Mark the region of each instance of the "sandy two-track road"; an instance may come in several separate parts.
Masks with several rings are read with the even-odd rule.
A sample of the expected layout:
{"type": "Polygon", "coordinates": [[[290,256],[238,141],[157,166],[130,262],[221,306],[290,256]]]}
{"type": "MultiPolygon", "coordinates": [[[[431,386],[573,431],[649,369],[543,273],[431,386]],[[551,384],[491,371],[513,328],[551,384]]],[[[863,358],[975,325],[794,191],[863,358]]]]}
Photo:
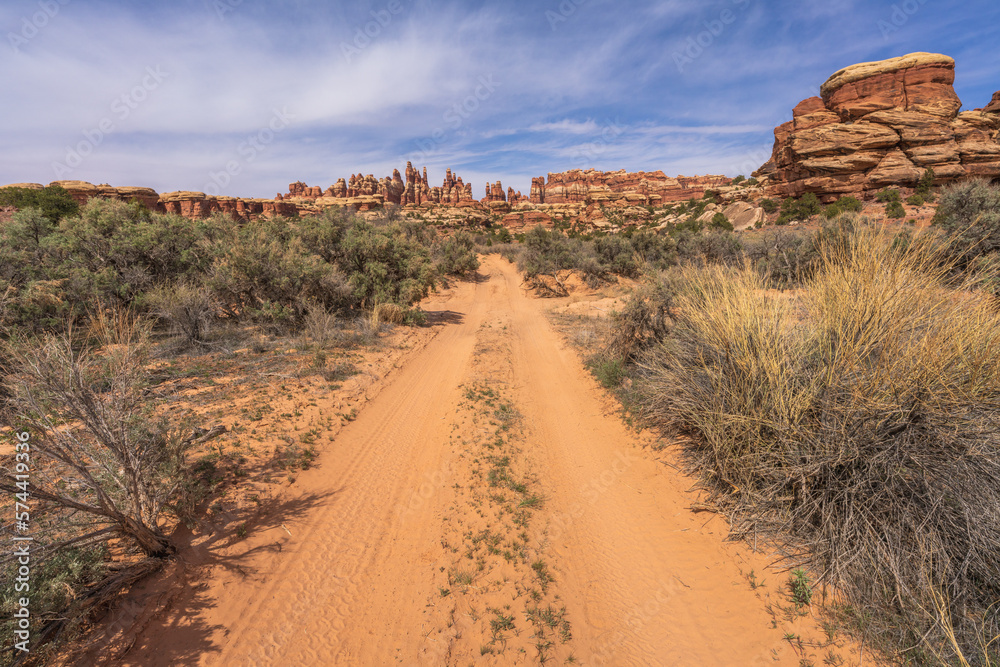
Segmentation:
{"type": "MultiPolygon", "coordinates": [[[[784,636],[790,626],[764,608],[778,601],[784,574],[763,571],[767,560],[725,540],[725,524],[717,516],[689,511],[691,481],[658,461],[623,424],[575,354],[551,328],[543,313],[548,303],[525,296],[514,266],[492,255],[483,262],[481,281],[463,284],[424,305],[446,322],[438,335],[387,380],[385,388],[322,453],[316,468],[301,475],[294,487],[305,509],[290,515],[272,532],[279,548],[251,549],[235,568],[216,567],[194,591],[147,624],[116,665],[402,665],[537,664],[541,654],[554,664],[615,665],[798,665],[801,655],[784,636]],[[478,422],[469,387],[492,387],[519,412],[516,467],[543,500],[518,538],[505,532],[488,554],[477,546],[496,516],[496,532],[517,513],[491,509],[480,468],[490,458],[476,450],[476,438],[493,438],[489,420],[478,422]],[[526,614],[541,607],[560,612],[551,634],[539,633],[526,614]],[[746,578],[751,569],[769,585],[754,590],[746,578]],[[537,562],[544,560],[547,579],[539,584],[537,562]],[[499,557],[508,546],[527,555],[499,557]],[[469,581],[457,574],[468,563],[469,581]]],[[[797,627],[821,635],[808,618],[797,627]]]]}

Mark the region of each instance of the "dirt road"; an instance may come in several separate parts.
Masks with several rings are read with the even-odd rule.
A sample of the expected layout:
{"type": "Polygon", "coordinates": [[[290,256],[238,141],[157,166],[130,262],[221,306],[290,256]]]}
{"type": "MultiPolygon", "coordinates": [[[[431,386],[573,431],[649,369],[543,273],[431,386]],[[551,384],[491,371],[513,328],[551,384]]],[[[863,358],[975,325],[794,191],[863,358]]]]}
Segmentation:
{"type": "Polygon", "coordinates": [[[462,284],[424,306],[443,322],[440,333],[389,379],[384,389],[321,454],[317,467],[300,476],[272,529],[248,539],[236,566],[221,562],[191,592],[146,626],[118,665],[436,665],[568,663],[590,665],[798,665],[802,656],[786,632],[805,637],[817,627],[809,620],[787,621],[777,609],[785,575],[765,571],[765,559],[724,541],[725,525],[719,518],[687,509],[696,498],[687,492],[691,482],[657,460],[621,421],[573,351],[564,344],[545,318],[546,303],[524,295],[514,267],[492,256],[481,267],[482,281],[462,284]]]}

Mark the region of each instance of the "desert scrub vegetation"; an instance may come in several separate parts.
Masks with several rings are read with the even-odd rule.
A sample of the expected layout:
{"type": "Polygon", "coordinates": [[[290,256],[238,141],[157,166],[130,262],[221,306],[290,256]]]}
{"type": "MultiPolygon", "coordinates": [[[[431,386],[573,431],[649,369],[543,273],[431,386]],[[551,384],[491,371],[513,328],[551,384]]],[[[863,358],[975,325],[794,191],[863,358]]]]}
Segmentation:
{"type": "Polygon", "coordinates": [[[206,331],[217,321],[244,322],[300,329],[309,310],[319,308],[338,313],[370,311],[378,303],[393,303],[408,310],[446,275],[470,274],[478,268],[474,245],[466,234],[441,239],[433,228],[418,223],[382,220],[368,222],[343,209],[329,209],[321,215],[302,219],[264,218],[240,224],[221,214],[201,221],[152,212],[137,204],[96,198],[77,211],[61,208],[55,218],[43,206],[25,205],[0,227],[0,294],[4,295],[3,325],[38,332],[62,331],[69,322],[80,322],[94,306],[130,308],[139,314],[153,314],[192,342],[203,342],[206,331]]]}
{"type": "Polygon", "coordinates": [[[958,268],[972,268],[976,266],[995,265],[1000,251],[1000,188],[983,180],[973,180],[948,187],[941,195],[939,205],[932,223],[952,237],[953,241],[949,248],[951,256],[958,268]]]}
{"type": "Polygon", "coordinates": [[[665,234],[658,234],[648,230],[628,230],[620,234],[597,236],[593,238],[571,237],[558,230],[546,230],[541,227],[533,228],[525,234],[520,244],[499,246],[487,250],[499,253],[517,264],[520,271],[530,280],[542,275],[552,275],[561,270],[579,271],[588,284],[595,287],[606,282],[613,282],[617,277],[638,278],[646,272],[660,270],[683,263],[728,263],[738,261],[742,247],[736,236],[729,231],[718,229],[702,229],[700,223],[697,229],[678,225],[665,234]]]}
{"type": "Polygon", "coordinates": [[[667,329],[639,360],[638,380],[644,416],[653,425],[689,434],[687,452],[718,504],[728,513],[737,536],[759,535],[776,541],[791,558],[808,565],[839,592],[840,611],[867,640],[913,664],[995,664],[1000,654],[1000,497],[1000,316],[994,299],[973,276],[956,281],[946,251],[931,233],[901,242],[883,230],[866,225],[816,245],[817,265],[795,298],[778,298],[769,292],[773,282],[751,265],[681,269],[683,279],[674,281],[667,329]]]}
{"type": "MultiPolygon", "coordinates": [[[[432,227],[384,217],[369,223],[339,208],[304,219],[267,218],[241,224],[223,215],[199,220],[155,213],[137,204],[95,198],[79,209],[64,193],[0,191],[18,209],[0,222],[0,410],[5,426],[32,434],[32,510],[32,660],[42,661],[55,640],[68,640],[83,621],[175,552],[169,528],[203,510],[206,490],[190,453],[227,429],[197,429],[185,414],[162,409],[163,384],[174,364],[165,360],[184,350],[235,358],[230,335],[261,353],[268,347],[259,341],[302,334],[303,347],[316,347],[314,367],[298,370],[338,383],[358,370],[343,361],[328,369],[324,350],[331,345],[346,349],[375,345],[384,324],[420,322],[415,303],[445,276],[472,273],[478,265],[472,244],[463,235],[442,239],[432,227]]],[[[15,600],[8,589],[0,600],[2,650],[9,649],[15,600]]],[[[16,490],[16,462],[6,454],[0,462],[0,490],[16,490]]],[[[0,575],[7,581],[16,563],[0,556],[0,575]]]]}
{"type": "MultiPolygon", "coordinates": [[[[121,589],[155,570],[175,548],[162,529],[161,514],[176,497],[182,481],[186,452],[198,439],[185,430],[186,423],[170,424],[156,417],[148,392],[149,324],[125,312],[99,314],[85,328],[31,338],[15,335],[3,343],[8,401],[3,422],[30,436],[31,560],[32,660],[42,660],[49,650],[46,644],[72,634],[82,620],[117,596],[121,589]]],[[[17,475],[22,472],[12,455],[0,462],[0,490],[10,494],[22,491],[17,475]]],[[[15,595],[12,587],[0,599],[4,612],[4,647],[12,640],[15,595]]],[[[0,558],[5,580],[13,581],[17,560],[9,553],[0,558]]]]}

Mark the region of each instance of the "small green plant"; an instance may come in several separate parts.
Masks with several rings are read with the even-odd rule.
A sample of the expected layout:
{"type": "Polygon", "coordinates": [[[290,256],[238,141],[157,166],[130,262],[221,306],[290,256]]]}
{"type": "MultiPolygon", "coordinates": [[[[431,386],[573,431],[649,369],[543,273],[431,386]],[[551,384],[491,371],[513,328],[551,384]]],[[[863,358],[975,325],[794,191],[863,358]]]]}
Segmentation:
{"type": "Polygon", "coordinates": [[[627,369],[623,360],[616,358],[600,358],[591,363],[591,368],[593,373],[600,383],[606,388],[610,390],[618,388],[627,376],[627,369]]]}
{"type": "Polygon", "coordinates": [[[772,214],[778,211],[780,206],[774,199],[765,198],[760,200],[759,205],[767,214],[772,214]]]}
{"type": "Polygon", "coordinates": [[[806,572],[800,568],[792,571],[789,581],[789,587],[791,598],[797,608],[799,608],[810,605],[813,593],[811,586],[811,581],[806,572]]]}
{"type": "Polygon", "coordinates": [[[919,194],[914,194],[906,199],[906,204],[913,206],[923,206],[925,203],[924,197],[919,194]]]}

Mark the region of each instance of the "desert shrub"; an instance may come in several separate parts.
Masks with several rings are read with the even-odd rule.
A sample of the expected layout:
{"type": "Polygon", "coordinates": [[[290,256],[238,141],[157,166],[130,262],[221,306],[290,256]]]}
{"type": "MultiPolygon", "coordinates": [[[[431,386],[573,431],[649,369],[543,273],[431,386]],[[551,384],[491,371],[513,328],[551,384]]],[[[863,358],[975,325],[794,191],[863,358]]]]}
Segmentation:
{"type": "Polygon", "coordinates": [[[172,285],[163,285],[153,290],[145,299],[146,305],[155,316],[165,323],[188,344],[198,344],[204,342],[217,316],[219,309],[217,300],[205,286],[184,282],[179,282],[172,285]]]}
{"type": "Polygon", "coordinates": [[[723,230],[715,230],[702,233],[695,233],[687,231],[682,231],[676,234],[675,238],[678,258],[681,263],[710,264],[732,264],[740,261],[742,254],[742,245],[740,239],[731,232],[723,230]]]}
{"type": "Polygon", "coordinates": [[[794,221],[803,221],[813,216],[821,213],[823,209],[819,200],[814,193],[807,193],[798,199],[790,198],[785,199],[781,205],[781,212],[777,224],[784,225],[794,221]]]}
{"type": "Polygon", "coordinates": [[[711,221],[711,225],[712,227],[729,231],[733,231],[733,226],[726,216],[720,212],[714,215],[711,221]]]}
{"type": "Polygon", "coordinates": [[[708,203],[717,202],[720,195],[720,191],[712,189],[708,189],[704,191],[702,199],[708,203]]]}
{"type": "Polygon", "coordinates": [[[869,224],[868,218],[859,218],[853,214],[842,214],[832,220],[825,221],[821,228],[814,232],[805,233],[782,229],[775,230],[744,241],[745,256],[752,266],[774,286],[784,288],[800,286],[814,275],[821,261],[820,247],[842,247],[849,242],[859,225],[869,224]]]}
{"type": "MultiPolygon", "coordinates": [[[[687,270],[670,333],[644,360],[641,386],[650,420],[694,435],[688,452],[732,520],[735,534],[778,537],[792,554],[807,556],[824,580],[837,585],[868,638],[909,660],[918,660],[920,651],[950,665],[962,651],[971,662],[986,664],[983,645],[1000,632],[1000,515],[1000,400],[1000,315],[989,297],[970,283],[951,290],[939,251],[925,235],[901,244],[884,232],[866,226],[837,243],[820,243],[820,265],[797,302],[768,296],[769,281],[748,267],[734,274],[719,267],[687,270]]],[[[994,641],[990,659],[1000,658],[994,641]]]]}
{"type": "Polygon", "coordinates": [[[78,212],[78,205],[65,189],[57,185],[51,185],[38,190],[26,188],[14,187],[0,188],[0,207],[9,206],[22,210],[32,208],[38,210],[50,223],[55,224],[62,218],[74,215],[78,212]]]}
{"type": "Polygon", "coordinates": [[[517,259],[518,267],[528,278],[542,274],[552,274],[559,270],[576,268],[582,261],[582,242],[577,239],[571,239],[557,231],[548,231],[539,226],[532,229],[525,233],[521,251],[517,259]]]}
{"type": "Polygon", "coordinates": [[[760,184],[759,180],[755,177],[751,177],[746,181],[746,185],[749,186],[755,187],[759,185],[761,185],[760,184]]]}
{"type": "Polygon", "coordinates": [[[846,196],[840,198],[835,202],[827,206],[824,210],[824,214],[829,220],[845,213],[860,212],[863,208],[862,202],[853,196],[846,196]]]}
{"type": "Polygon", "coordinates": [[[779,210],[780,206],[775,200],[769,198],[765,198],[760,200],[759,205],[767,214],[773,214],[779,210]]]}
{"type": "Polygon", "coordinates": [[[886,216],[891,219],[900,219],[905,217],[906,213],[901,201],[890,201],[886,206],[886,216]]]}
{"type": "Polygon", "coordinates": [[[915,206],[920,206],[924,205],[925,201],[923,196],[919,194],[914,194],[905,200],[908,205],[915,206]]]}
{"type": "Polygon", "coordinates": [[[676,263],[677,255],[676,249],[677,245],[675,240],[670,235],[660,235],[647,230],[643,230],[633,234],[629,239],[634,255],[643,263],[652,268],[663,269],[676,263]]]}
{"type": "Polygon", "coordinates": [[[611,235],[594,239],[593,248],[601,268],[601,273],[605,272],[628,277],[635,277],[639,275],[639,268],[630,239],[620,235],[611,235]]]}
{"type": "MultiPolygon", "coordinates": [[[[30,646],[32,659],[43,661],[51,652],[41,645],[47,638],[41,628],[48,628],[61,620],[65,620],[65,627],[59,628],[61,636],[72,636],[83,619],[74,609],[90,587],[106,574],[106,544],[83,548],[67,548],[42,561],[32,568],[28,581],[33,629],[30,646]]],[[[15,591],[15,586],[9,585],[0,594],[0,634],[3,638],[0,647],[9,656],[15,651],[13,646],[17,624],[13,614],[19,608],[18,599],[25,595],[15,591]]],[[[0,569],[3,581],[14,582],[17,575],[17,561],[0,569]]]]}
{"type": "Polygon", "coordinates": [[[621,311],[615,312],[612,317],[611,335],[605,350],[605,357],[630,362],[634,361],[651,345],[662,340],[668,332],[670,312],[673,304],[673,295],[675,287],[668,276],[662,274],[650,276],[628,299],[621,311]]]}
{"type": "Polygon", "coordinates": [[[945,188],[932,223],[949,235],[951,255],[959,268],[967,268],[979,257],[996,255],[1000,248],[1000,186],[990,184],[983,180],[971,180],[945,188]]]}
{"type": "MultiPolygon", "coordinates": [[[[78,548],[101,543],[115,534],[150,556],[164,556],[173,550],[169,540],[158,528],[158,517],[179,483],[184,446],[160,420],[153,419],[146,391],[148,386],[149,325],[128,314],[100,314],[90,328],[98,347],[80,344],[72,335],[48,336],[38,341],[22,341],[6,345],[13,369],[8,380],[18,428],[31,434],[32,451],[40,464],[32,478],[32,496],[51,504],[66,517],[49,535],[48,551],[59,551],[59,539],[78,548]]],[[[5,470],[0,485],[5,490],[15,489],[13,470],[5,470]]]]}
{"type": "Polygon", "coordinates": [[[343,273],[317,255],[310,252],[298,236],[283,237],[275,233],[274,222],[253,221],[235,230],[227,243],[217,245],[217,255],[205,282],[225,313],[231,318],[291,325],[299,325],[313,303],[334,310],[347,306],[351,299],[351,289],[343,273]]]}
{"type": "Polygon", "coordinates": [[[439,273],[446,275],[466,275],[475,272],[480,266],[477,256],[475,239],[467,232],[460,231],[436,246],[434,252],[439,273]]]}
{"type": "Polygon", "coordinates": [[[925,172],[919,182],[915,190],[915,193],[928,201],[933,201],[932,189],[936,178],[936,175],[933,169],[929,167],[925,172]]]}
{"type": "Polygon", "coordinates": [[[876,201],[880,203],[884,203],[888,204],[894,202],[901,202],[901,195],[899,190],[894,188],[888,188],[881,191],[876,194],[876,201]]]}
{"type": "Polygon", "coordinates": [[[427,248],[401,235],[398,227],[392,226],[380,227],[358,220],[346,233],[342,245],[344,255],[343,266],[355,298],[363,308],[372,308],[375,304],[389,302],[407,306],[426,296],[434,280],[434,268],[427,248]]]}
{"type": "Polygon", "coordinates": [[[739,175],[733,179],[729,184],[734,186],[744,182],[748,179],[743,175],[739,175]]]}
{"type": "Polygon", "coordinates": [[[372,325],[377,328],[383,324],[400,325],[404,323],[406,319],[406,314],[404,309],[399,305],[395,303],[380,303],[373,308],[372,315],[372,325]]]}

